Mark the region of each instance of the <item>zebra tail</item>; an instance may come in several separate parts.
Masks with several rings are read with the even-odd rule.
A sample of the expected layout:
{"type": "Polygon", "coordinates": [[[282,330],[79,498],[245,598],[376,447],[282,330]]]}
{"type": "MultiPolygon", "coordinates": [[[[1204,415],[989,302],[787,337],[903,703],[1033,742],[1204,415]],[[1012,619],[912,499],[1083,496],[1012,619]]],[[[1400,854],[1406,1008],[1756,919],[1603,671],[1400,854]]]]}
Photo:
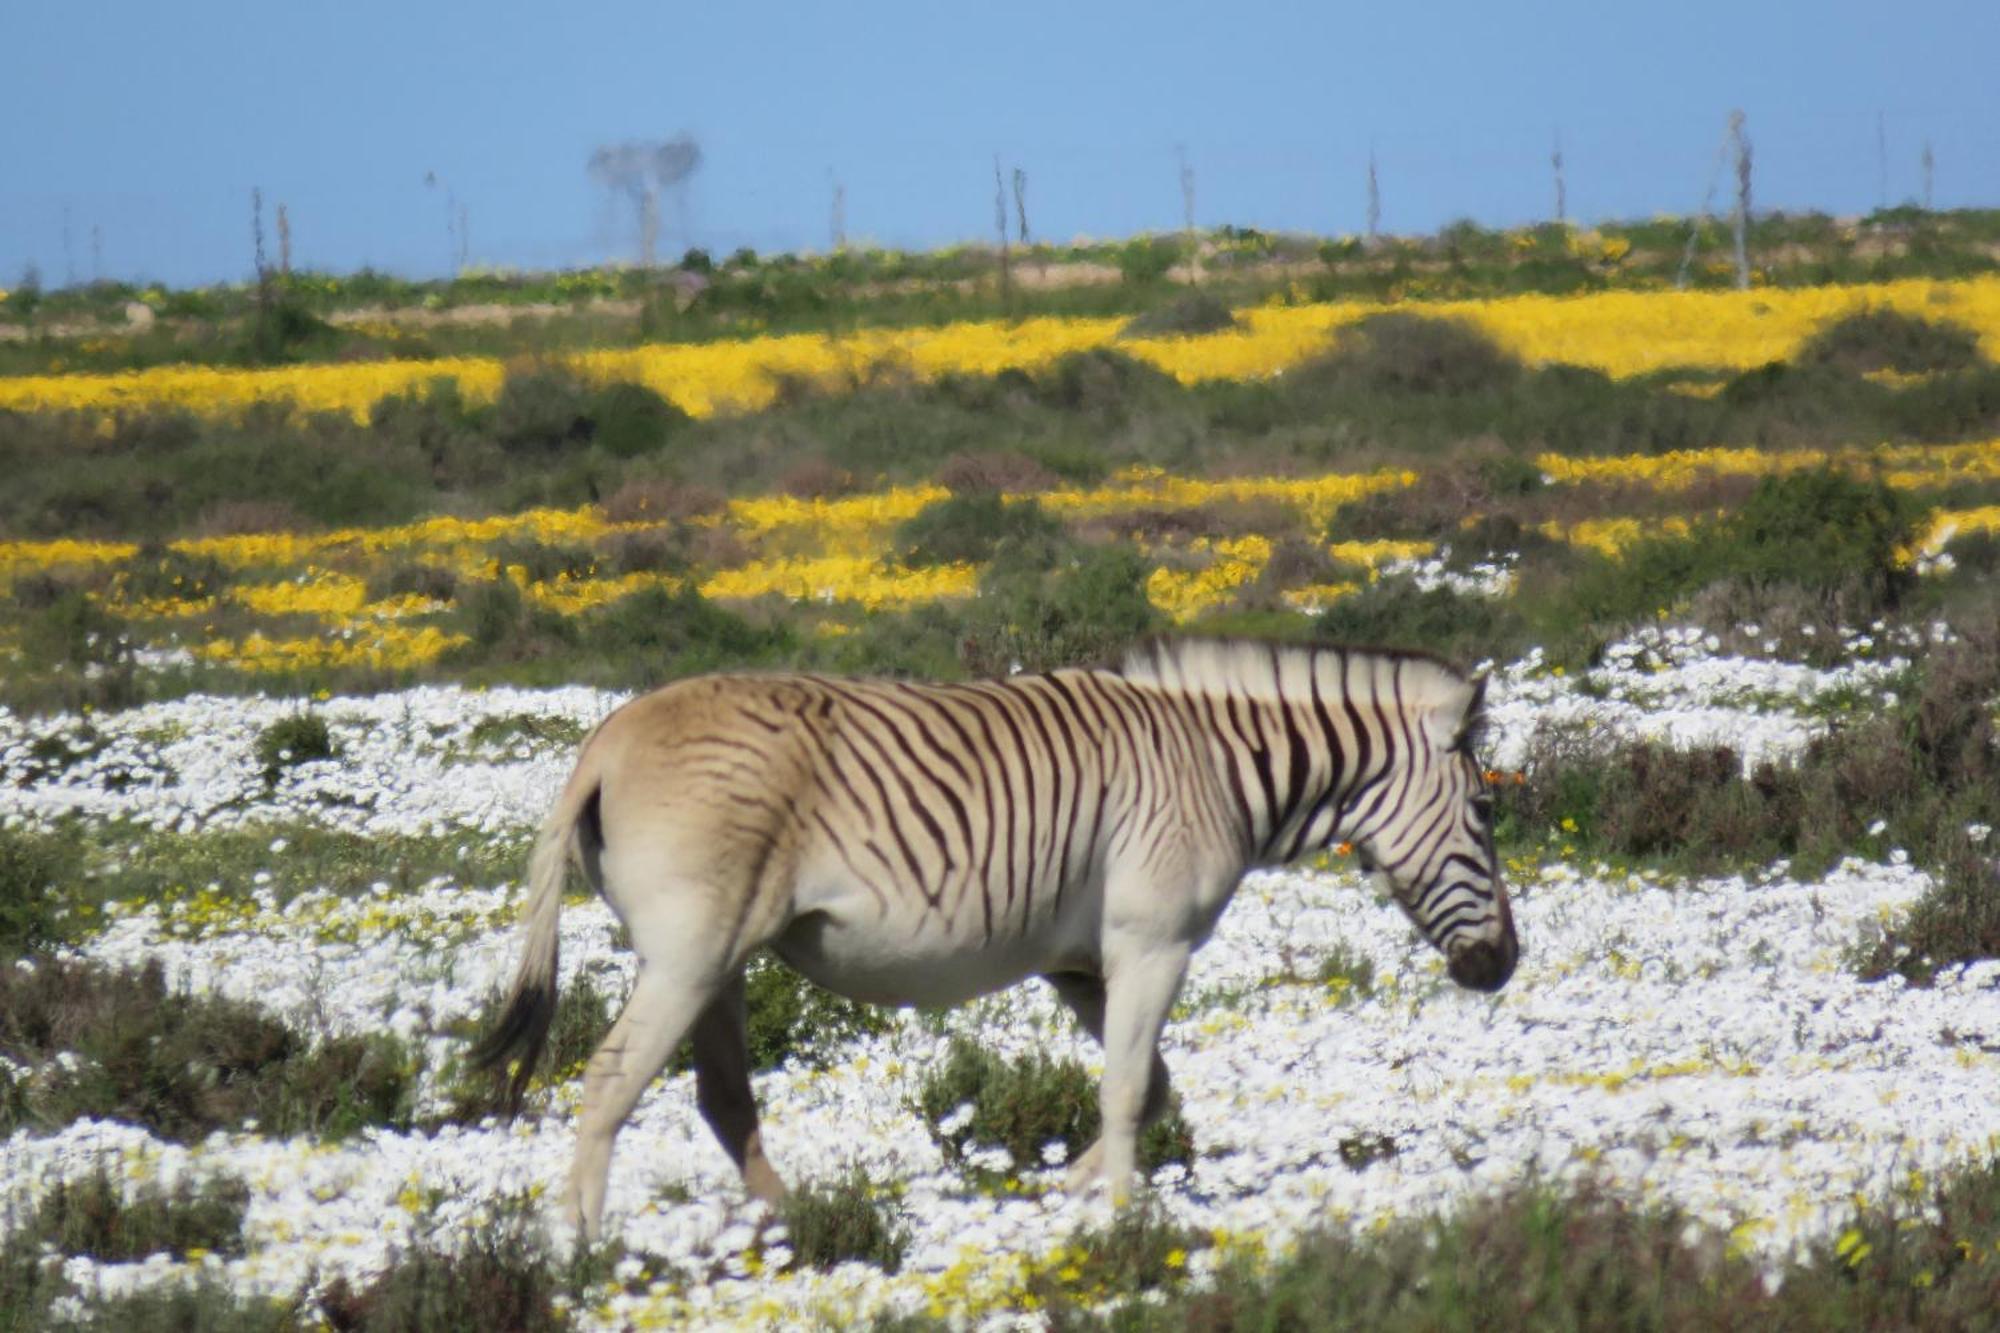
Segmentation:
{"type": "Polygon", "coordinates": [[[580,766],[541,829],[529,862],[529,894],[522,913],[524,950],[501,1016],[468,1053],[474,1067],[484,1072],[504,1071],[511,1060],[514,1066],[503,1103],[508,1119],[518,1115],[528,1085],[544,1051],[556,1012],[560,913],[564,883],[580,821],[595,804],[599,790],[597,775],[580,766]]]}

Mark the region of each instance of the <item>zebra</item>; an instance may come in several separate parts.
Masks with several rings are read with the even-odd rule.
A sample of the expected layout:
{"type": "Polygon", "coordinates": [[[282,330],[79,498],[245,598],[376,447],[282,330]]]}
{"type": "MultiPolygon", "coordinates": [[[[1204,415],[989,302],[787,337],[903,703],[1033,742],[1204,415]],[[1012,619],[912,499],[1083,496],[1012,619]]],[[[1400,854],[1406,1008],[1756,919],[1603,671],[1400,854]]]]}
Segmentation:
{"type": "Polygon", "coordinates": [[[1157,1045],[1193,952],[1207,939],[1245,872],[1347,843],[1468,989],[1497,991],[1512,975],[1520,950],[1493,846],[1491,796],[1473,750],[1485,685],[1425,654],[1231,640],[1155,639],[1133,648],[1120,666],[944,684],[780,674],[718,674],[682,679],[622,705],[588,737],[531,854],[521,961],[503,1012],[472,1053],[489,1072],[513,1065],[508,1108],[516,1113],[555,1012],[561,887],[573,860],[626,927],[640,964],[626,1006],[585,1067],[585,1087],[563,1215],[589,1239],[598,1236],[614,1137],[683,1037],[691,1040],[698,1108],[755,1198],[776,1205],[787,1188],[764,1154],[748,1069],[744,965],[765,947],[816,984],[856,1000],[886,1005],[950,1005],[1041,975],[1103,1050],[1100,1136],[1068,1170],[1070,1191],[1104,1181],[1117,1204],[1128,1198],[1138,1132],[1169,1106],[1169,1077],[1157,1045]]]}

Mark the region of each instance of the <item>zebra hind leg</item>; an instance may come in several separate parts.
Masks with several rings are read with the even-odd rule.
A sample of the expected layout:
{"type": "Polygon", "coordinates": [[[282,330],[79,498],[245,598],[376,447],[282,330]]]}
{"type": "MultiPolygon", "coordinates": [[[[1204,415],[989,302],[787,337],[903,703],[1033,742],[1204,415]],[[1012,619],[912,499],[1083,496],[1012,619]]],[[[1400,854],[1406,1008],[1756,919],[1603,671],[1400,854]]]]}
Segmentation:
{"type": "MultiPolygon", "coordinates": [[[[1094,1041],[1103,1044],[1106,995],[1105,985],[1101,977],[1079,973],[1059,973],[1044,977],[1094,1041]]],[[[1156,1046],[1152,1057],[1139,1124],[1140,1132],[1165,1115],[1171,1099],[1170,1073],[1156,1046]]],[[[1065,1184],[1066,1192],[1078,1193],[1089,1187],[1100,1174],[1104,1140],[1101,1135],[1071,1163],[1065,1184]]]]}
{"type": "Polygon", "coordinates": [[[681,969],[646,960],[642,965],[623,1011],[586,1066],[577,1144],[564,1200],[564,1212],[590,1242],[598,1240],[613,1142],[628,1115],[711,999],[711,987],[681,969]]]}
{"type": "Polygon", "coordinates": [[[764,1155],[758,1122],[759,1115],[749,1077],[745,980],[740,969],[698,1018],[691,1036],[699,1110],[722,1146],[738,1167],[750,1196],[773,1206],[786,1197],[786,1186],[764,1155]]]}

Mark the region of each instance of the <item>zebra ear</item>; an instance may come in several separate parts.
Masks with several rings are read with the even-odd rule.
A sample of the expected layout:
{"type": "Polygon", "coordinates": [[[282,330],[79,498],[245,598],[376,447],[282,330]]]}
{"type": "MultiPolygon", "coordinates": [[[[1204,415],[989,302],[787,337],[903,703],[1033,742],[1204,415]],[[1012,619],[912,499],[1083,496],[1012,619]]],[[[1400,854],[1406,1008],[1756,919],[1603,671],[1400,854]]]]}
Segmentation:
{"type": "Polygon", "coordinates": [[[1454,749],[1470,748],[1484,723],[1486,692],[1490,674],[1490,667],[1483,667],[1470,678],[1470,693],[1452,745],[1454,749]]]}

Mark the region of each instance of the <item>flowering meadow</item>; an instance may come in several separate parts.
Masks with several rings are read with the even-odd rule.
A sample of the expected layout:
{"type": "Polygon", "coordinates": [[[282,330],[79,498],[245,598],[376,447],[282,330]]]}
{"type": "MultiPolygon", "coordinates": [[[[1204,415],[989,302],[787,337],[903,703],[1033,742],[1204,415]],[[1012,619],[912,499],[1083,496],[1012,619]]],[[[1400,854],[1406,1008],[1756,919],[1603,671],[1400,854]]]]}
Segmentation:
{"type": "Polygon", "coordinates": [[[465,359],[0,378],[0,454],[21,485],[0,507],[0,1326],[389,1327],[438,1324],[453,1309],[518,1327],[1264,1327],[1295,1314],[1367,1327],[1467,1326],[1499,1308],[1562,1326],[1973,1327],[2000,1307],[2000,862],[2000,278],[1944,282],[1243,309],[1235,331],[1133,340],[1115,320],[1071,318],[583,351],[557,367],[465,359]],[[632,979],[618,921],[583,894],[565,902],[555,1045],[513,1121],[464,1059],[512,969],[526,848],[590,727],[638,689],[699,669],[744,668],[957,676],[1095,663],[1158,631],[1427,648],[1491,673],[1481,740],[1524,956],[1502,993],[1462,992],[1343,848],[1247,879],[1194,965],[1163,1042],[1178,1101],[1135,1210],[1062,1191],[1063,1164],[1092,1137],[1098,1053],[1039,982],[947,1012],[867,1010],[753,964],[750,1031],[767,1149],[799,1195],[778,1213],[747,1201],[677,1065],[647,1094],[617,1144],[604,1244],[575,1253],[554,1219],[588,1055],[632,979]]]}

